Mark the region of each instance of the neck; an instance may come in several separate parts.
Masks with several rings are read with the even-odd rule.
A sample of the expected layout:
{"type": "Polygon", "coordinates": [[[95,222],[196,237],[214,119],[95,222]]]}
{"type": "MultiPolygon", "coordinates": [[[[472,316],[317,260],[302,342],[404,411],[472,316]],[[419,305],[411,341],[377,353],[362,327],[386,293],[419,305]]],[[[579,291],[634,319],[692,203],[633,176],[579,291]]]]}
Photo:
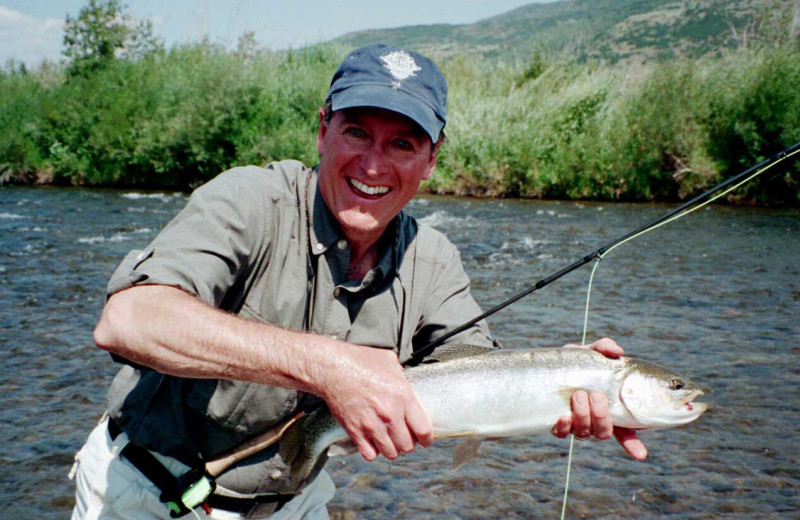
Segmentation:
{"type": "Polygon", "coordinates": [[[352,280],[360,280],[372,269],[377,267],[383,242],[382,238],[387,229],[385,227],[381,232],[373,235],[367,236],[362,235],[354,236],[345,233],[351,250],[348,274],[348,278],[352,280]]]}
{"type": "Polygon", "coordinates": [[[365,250],[358,251],[356,248],[352,248],[351,251],[348,273],[348,278],[352,280],[361,280],[369,271],[377,266],[378,258],[378,250],[377,243],[373,243],[370,247],[365,250]]]}

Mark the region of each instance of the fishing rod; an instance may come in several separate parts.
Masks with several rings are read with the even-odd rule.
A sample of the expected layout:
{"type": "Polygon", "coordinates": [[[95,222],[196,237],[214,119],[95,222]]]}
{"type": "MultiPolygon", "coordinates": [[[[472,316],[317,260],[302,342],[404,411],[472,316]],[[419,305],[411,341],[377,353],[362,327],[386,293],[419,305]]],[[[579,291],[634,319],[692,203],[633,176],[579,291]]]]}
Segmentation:
{"type": "Polygon", "coordinates": [[[412,361],[418,361],[449,339],[508,306],[594,260],[599,260],[609,251],[619,245],[664,223],[677,216],[695,204],[730,186],[736,187],[738,181],[746,182],[750,180],[748,176],[754,177],[790,158],[800,151],[800,141],[765,160],[726,180],[709,189],[661,216],[620,237],[556,272],[540,280],[533,285],[426,345],[411,354],[412,361]]]}

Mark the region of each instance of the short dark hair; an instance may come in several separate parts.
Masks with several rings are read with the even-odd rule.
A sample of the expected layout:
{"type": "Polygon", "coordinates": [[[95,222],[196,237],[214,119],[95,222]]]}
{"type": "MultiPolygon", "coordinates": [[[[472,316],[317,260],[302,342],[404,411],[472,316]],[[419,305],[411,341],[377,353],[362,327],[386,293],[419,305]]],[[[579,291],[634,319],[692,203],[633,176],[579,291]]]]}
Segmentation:
{"type": "MultiPolygon", "coordinates": [[[[326,124],[330,122],[333,116],[332,102],[331,98],[327,98],[321,108],[324,113],[323,120],[326,124]]],[[[446,139],[446,134],[445,136],[444,130],[441,130],[439,136],[437,143],[433,143],[434,146],[443,144],[446,139]]]]}
{"type": "Polygon", "coordinates": [[[321,109],[325,112],[324,119],[324,123],[329,123],[333,115],[332,102],[330,97],[325,100],[325,101],[321,109]]]}

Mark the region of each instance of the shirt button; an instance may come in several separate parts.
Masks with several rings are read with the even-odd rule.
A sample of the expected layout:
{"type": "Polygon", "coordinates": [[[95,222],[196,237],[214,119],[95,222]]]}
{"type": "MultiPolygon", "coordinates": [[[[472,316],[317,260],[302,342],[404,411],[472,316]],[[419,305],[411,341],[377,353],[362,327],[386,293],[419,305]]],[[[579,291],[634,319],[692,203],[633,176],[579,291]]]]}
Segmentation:
{"type": "Polygon", "coordinates": [[[323,251],[324,247],[323,244],[319,243],[317,245],[316,243],[315,249],[319,252],[323,251]]]}
{"type": "Polygon", "coordinates": [[[340,239],[337,244],[338,248],[342,250],[346,249],[347,245],[347,241],[344,239],[340,239]]]}
{"type": "Polygon", "coordinates": [[[337,298],[339,297],[340,293],[341,292],[339,287],[336,287],[333,292],[334,297],[337,298]]]}

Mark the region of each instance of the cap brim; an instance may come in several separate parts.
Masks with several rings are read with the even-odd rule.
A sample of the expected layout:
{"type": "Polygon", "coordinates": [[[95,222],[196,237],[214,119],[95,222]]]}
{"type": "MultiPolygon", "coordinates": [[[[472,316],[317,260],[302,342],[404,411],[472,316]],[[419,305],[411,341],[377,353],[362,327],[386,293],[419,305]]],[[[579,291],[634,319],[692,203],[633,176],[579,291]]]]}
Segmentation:
{"type": "Polygon", "coordinates": [[[356,85],[331,94],[332,107],[334,111],[348,108],[363,107],[373,107],[385,109],[402,114],[417,123],[429,136],[434,144],[437,141],[445,123],[440,119],[429,105],[420,99],[401,90],[388,87],[384,85],[356,85]]]}

